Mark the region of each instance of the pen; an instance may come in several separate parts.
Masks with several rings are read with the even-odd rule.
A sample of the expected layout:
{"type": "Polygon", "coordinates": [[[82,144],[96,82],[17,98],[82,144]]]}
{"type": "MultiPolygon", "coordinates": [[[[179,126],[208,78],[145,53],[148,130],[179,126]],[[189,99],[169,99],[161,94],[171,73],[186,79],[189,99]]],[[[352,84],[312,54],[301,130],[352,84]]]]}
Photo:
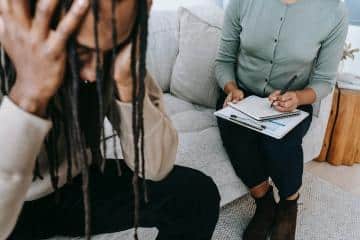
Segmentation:
{"type": "MultiPolygon", "coordinates": [[[[296,75],[294,76],[290,79],[290,80],[280,92],[280,95],[282,95],[286,93],[295,81],[296,80],[298,76],[296,75]]],[[[273,105],[275,101],[272,102],[270,107],[273,107],[273,105]]]]}

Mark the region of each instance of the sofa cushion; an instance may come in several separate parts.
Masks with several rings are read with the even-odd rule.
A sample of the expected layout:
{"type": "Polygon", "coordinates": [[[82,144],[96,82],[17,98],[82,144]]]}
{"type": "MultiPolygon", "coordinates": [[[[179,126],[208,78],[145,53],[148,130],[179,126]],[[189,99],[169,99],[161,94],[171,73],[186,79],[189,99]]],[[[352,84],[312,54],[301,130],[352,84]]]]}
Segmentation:
{"type": "Polygon", "coordinates": [[[147,63],[148,70],[155,78],[164,92],[169,92],[171,76],[175,60],[179,50],[178,37],[178,20],[177,11],[180,6],[192,6],[215,5],[216,0],[199,0],[195,1],[191,0],[175,0],[170,2],[169,0],[154,0],[149,20],[149,35],[148,40],[147,63]]]}
{"type": "Polygon", "coordinates": [[[175,62],[171,80],[170,92],[176,96],[186,100],[192,103],[209,107],[215,107],[216,102],[218,95],[218,88],[215,77],[215,61],[220,37],[223,18],[223,10],[213,5],[208,7],[205,12],[202,7],[182,8],[179,9],[179,52],[175,62]]]}
{"type": "Polygon", "coordinates": [[[242,196],[248,192],[246,188],[236,175],[233,169],[223,146],[220,135],[215,116],[213,115],[214,109],[206,108],[201,106],[193,105],[170,94],[164,94],[165,107],[167,112],[179,134],[179,147],[177,157],[176,164],[197,169],[212,177],[219,189],[221,197],[221,204],[222,206],[242,196]]]}
{"type": "MultiPolygon", "coordinates": [[[[165,109],[179,135],[179,144],[176,162],[177,165],[185,166],[199,170],[211,177],[218,187],[221,197],[221,204],[222,206],[244,195],[248,192],[246,188],[236,175],[233,169],[223,146],[215,117],[213,114],[214,110],[189,103],[170,94],[164,94],[165,109]]],[[[108,147],[105,156],[109,159],[115,158],[112,138],[107,140],[108,147]]],[[[120,158],[122,157],[119,139],[117,139],[115,150],[120,158]]],[[[105,127],[107,134],[111,135],[110,131],[111,127],[107,120],[105,127]]]]}

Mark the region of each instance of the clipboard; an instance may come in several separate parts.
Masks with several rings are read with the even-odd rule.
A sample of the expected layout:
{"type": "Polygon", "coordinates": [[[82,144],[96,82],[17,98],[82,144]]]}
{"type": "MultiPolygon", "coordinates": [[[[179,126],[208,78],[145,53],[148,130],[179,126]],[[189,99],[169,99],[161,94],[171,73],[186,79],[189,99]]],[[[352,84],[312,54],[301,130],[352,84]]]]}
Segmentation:
{"type": "Polygon", "coordinates": [[[299,124],[309,116],[309,113],[299,110],[298,114],[285,117],[285,118],[272,119],[261,121],[256,120],[245,114],[237,110],[230,106],[228,106],[214,113],[214,115],[218,117],[229,121],[239,125],[250,129],[265,135],[267,135],[276,139],[281,139],[284,137],[299,124]],[[235,118],[231,116],[237,116],[235,118]]]}

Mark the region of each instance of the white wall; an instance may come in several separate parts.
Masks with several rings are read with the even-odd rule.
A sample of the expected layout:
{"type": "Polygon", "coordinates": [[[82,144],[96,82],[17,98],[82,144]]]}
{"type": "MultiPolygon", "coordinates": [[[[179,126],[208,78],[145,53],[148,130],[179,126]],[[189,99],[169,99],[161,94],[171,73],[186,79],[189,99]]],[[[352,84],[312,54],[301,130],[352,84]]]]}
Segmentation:
{"type": "MultiPolygon", "coordinates": [[[[359,48],[360,50],[360,27],[358,26],[350,26],[348,35],[347,42],[349,42],[351,43],[353,48],[359,48]]],[[[357,53],[354,61],[350,59],[345,62],[344,69],[345,72],[349,72],[357,75],[360,76],[360,53],[357,53]]]]}

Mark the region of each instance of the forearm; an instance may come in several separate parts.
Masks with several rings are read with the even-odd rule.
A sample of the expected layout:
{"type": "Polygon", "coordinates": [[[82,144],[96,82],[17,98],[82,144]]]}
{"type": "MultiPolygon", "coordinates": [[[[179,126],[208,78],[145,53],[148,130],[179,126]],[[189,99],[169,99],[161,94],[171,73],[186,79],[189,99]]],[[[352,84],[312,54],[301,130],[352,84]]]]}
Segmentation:
{"type": "MultiPolygon", "coordinates": [[[[45,97],[45,94],[37,91],[36,88],[32,89],[20,84],[15,84],[13,88],[11,90],[9,96],[12,101],[19,107],[26,112],[35,115],[39,117],[44,117],[46,112],[47,104],[48,106],[49,97],[45,97]]],[[[18,81],[16,82],[22,82],[20,81],[16,80],[18,81]]]]}
{"type": "Polygon", "coordinates": [[[307,105],[312,104],[316,101],[317,95],[316,97],[316,92],[311,88],[305,88],[304,90],[296,91],[297,96],[299,103],[300,107],[302,105],[307,105]]]}
{"type": "Polygon", "coordinates": [[[36,158],[40,150],[44,140],[51,126],[50,122],[37,117],[24,111],[6,97],[5,97],[0,108],[0,154],[1,152],[0,170],[0,239],[5,239],[12,229],[16,222],[18,214],[19,214],[27,191],[31,183],[36,158]]]}
{"type": "MultiPolygon", "coordinates": [[[[161,110],[153,104],[147,94],[144,101],[143,118],[144,116],[144,129],[145,137],[144,135],[145,147],[144,151],[145,155],[145,171],[146,173],[145,178],[150,180],[157,181],[162,180],[171,170],[174,164],[177,150],[178,142],[177,132],[173,127],[171,122],[161,110]]],[[[121,130],[120,133],[120,143],[121,143],[125,161],[130,168],[134,170],[134,161],[135,157],[133,140],[132,121],[132,108],[131,104],[118,101],[121,120],[120,125],[121,130]]]]}
{"type": "MultiPolygon", "coordinates": [[[[144,123],[145,157],[146,178],[154,181],[158,181],[164,178],[171,170],[173,168],[176,156],[178,143],[178,136],[176,131],[172,125],[171,121],[166,115],[164,109],[164,104],[162,98],[162,92],[153,79],[148,74],[145,80],[146,88],[143,110],[144,123]]],[[[121,121],[120,124],[121,131],[120,132],[121,143],[125,161],[130,168],[134,169],[134,152],[132,124],[132,105],[130,104],[132,93],[129,89],[123,88],[119,85],[118,87],[120,97],[121,102],[118,102],[121,121]]]]}

